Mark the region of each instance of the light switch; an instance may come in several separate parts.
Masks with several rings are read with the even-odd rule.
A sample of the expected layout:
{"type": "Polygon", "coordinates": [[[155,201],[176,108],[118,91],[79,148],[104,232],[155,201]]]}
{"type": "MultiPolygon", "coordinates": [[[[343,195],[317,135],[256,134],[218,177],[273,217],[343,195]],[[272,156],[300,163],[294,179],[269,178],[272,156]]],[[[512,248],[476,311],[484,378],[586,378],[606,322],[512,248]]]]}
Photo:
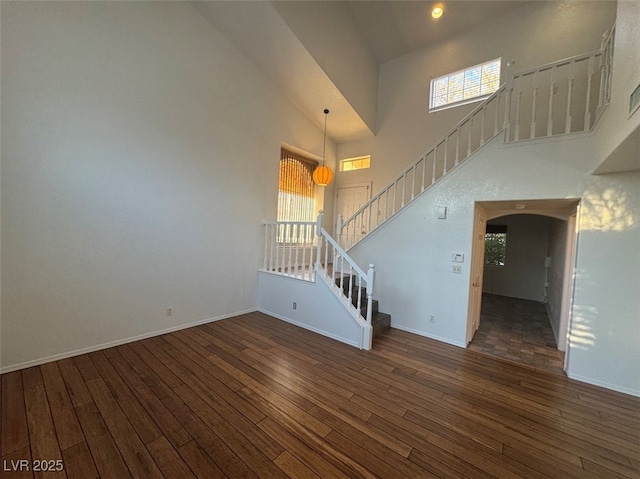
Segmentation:
{"type": "Polygon", "coordinates": [[[464,254],[460,253],[452,253],[452,262],[464,263],[464,254]]]}
{"type": "Polygon", "coordinates": [[[445,207],[438,207],[437,210],[437,218],[440,219],[446,219],[447,212],[447,208],[445,207]]]}

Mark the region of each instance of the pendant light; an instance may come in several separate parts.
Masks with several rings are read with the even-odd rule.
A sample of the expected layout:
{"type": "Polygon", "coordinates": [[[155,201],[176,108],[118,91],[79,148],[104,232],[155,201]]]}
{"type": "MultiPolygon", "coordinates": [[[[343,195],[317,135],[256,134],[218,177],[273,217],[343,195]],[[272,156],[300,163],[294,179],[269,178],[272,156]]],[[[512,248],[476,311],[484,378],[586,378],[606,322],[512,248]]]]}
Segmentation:
{"type": "Polygon", "coordinates": [[[315,169],[313,173],[313,181],[319,186],[327,186],[332,182],[333,178],[333,173],[329,167],[325,166],[326,146],[326,132],[327,116],[329,112],[329,109],[324,109],[325,118],[324,125],[324,135],[322,164],[315,169]]]}

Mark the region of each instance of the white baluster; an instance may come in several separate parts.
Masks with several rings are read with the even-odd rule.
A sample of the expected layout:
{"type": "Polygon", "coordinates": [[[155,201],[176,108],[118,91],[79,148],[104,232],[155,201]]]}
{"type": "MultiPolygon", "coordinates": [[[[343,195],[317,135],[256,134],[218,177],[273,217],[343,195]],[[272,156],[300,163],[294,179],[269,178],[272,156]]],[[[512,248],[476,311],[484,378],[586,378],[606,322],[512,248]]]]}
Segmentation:
{"type": "Polygon", "coordinates": [[[436,162],[437,160],[437,145],[434,151],[432,165],[432,175],[431,184],[432,186],[435,182],[436,162]]]}
{"type": "Polygon", "coordinates": [[[499,109],[500,103],[499,98],[501,98],[503,94],[502,92],[499,96],[496,96],[495,105],[494,129],[494,131],[492,137],[496,136],[498,132],[499,117],[500,107],[499,109]]]}
{"type": "Polygon", "coordinates": [[[272,231],[273,232],[272,245],[273,250],[275,250],[275,255],[272,254],[273,260],[271,266],[272,271],[277,271],[279,265],[278,260],[279,262],[278,255],[279,250],[278,247],[278,231],[279,225],[274,223],[272,231]]]}
{"type": "Polygon", "coordinates": [[[401,209],[403,208],[405,204],[406,186],[406,173],[402,175],[402,192],[401,209]]]}
{"type": "Polygon", "coordinates": [[[301,271],[302,279],[305,279],[307,273],[306,254],[307,247],[308,229],[308,224],[302,225],[303,237],[302,239],[301,237],[302,245],[301,271]]]}
{"type": "Polygon", "coordinates": [[[443,160],[443,177],[447,172],[447,165],[448,151],[449,137],[448,135],[445,139],[444,162],[443,160]]]}
{"type": "Polygon", "coordinates": [[[556,68],[555,66],[551,69],[550,76],[549,104],[548,112],[547,131],[547,136],[553,136],[553,112],[554,98],[556,90],[555,75],[556,77],[556,68]]]}
{"type": "Polygon", "coordinates": [[[455,166],[457,166],[459,162],[459,154],[460,138],[460,134],[461,130],[459,126],[455,131],[456,140],[455,151],[455,166]]]}
{"type": "MultiPolygon", "coordinates": [[[[567,107],[566,107],[565,130],[565,134],[571,133],[572,122],[571,113],[572,96],[574,79],[570,77],[569,79],[568,86],[567,107]]],[[[571,75],[571,70],[568,74],[571,75]]]]}
{"type": "Polygon", "coordinates": [[[394,191],[392,203],[392,210],[391,215],[395,214],[396,210],[396,206],[397,188],[397,182],[393,184],[394,188],[394,191]]]}
{"type": "MultiPolygon", "coordinates": [[[[532,101],[531,125],[530,132],[530,139],[534,139],[536,136],[536,119],[537,113],[536,109],[537,105],[537,96],[538,88],[535,86],[533,90],[532,101]]],[[[534,75],[534,85],[535,83],[535,73],[534,75]]]]}
{"type": "Polygon", "coordinates": [[[388,200],[389,194],[389,190],[388,188],[385,192],[384,211],[384,217],[383,221],[386,221],[387,217],[388,200]]]}
{"type": "Polygon", "coordinates": [[[481,123],[480,130],[481,135],[480,140],[480,146],[483,146],[485,142],[485,131],[486,111],[486,104],[482,109],[481,123]]]}
{"type": "Polygon", "coordinates": [[[467,155],[465,159],[469,157],[471,155],[472,141],[473,122],[473,118],[474,116],[473,115],[469,117],[469,123],[468,121],[469,126],[468,139],[467,151],[467,155]]]}
{"type": "Polygon", "coordinates": [[[587,82],[587,89],[585,105],[584,127],[583,131],[589,131],[591,127],[591,114],[590,107],[591,99],[592,79],[594,72],[594,55],[590,56],[588,61],[587,82]]]}
{"type": "Polygon", "coordinates": [[[521,89],[518,93],[516,105],[516,116],[515,135],[514,140],[517,141],[519,140],[520,126],[520,119],[521,103],[522,93],[521,89]]]}
{"type": "Polygon", "coordinates": [[[288,241],[287,243],[288,253],[288,257],[287,274],[291,276],[292,264],[292,252],[293,248],[292,237],[292,233],[293,225],[291,224],[287,224],[287,230],[288,234],[287,237],[288,241]]]}
{"type": "Polygon", "coordinates": [[[268,245],[268,229],[269,225],[265,223],[265,230],[264,241],[265,245],[264,248],[263,269],[267,271],[267,265],[268,245]]]}
{"type": "Polygon", "coordinates": [[[411,200],[415,199],[414,198],[415,187],[415,183],[416,169],[417,165],[414,165],[412,168],[412,176],[411,195],[411,200]]]}
{"type": "Polygon", "coordinates": [[[326,277],[327,275],[328,270],[329,252],[329,241],[326,241],[325,239],[325,245],[324,264],[324,273],[326,277]]]}
{"type": "Polygon", "coordinates": [[[505,87],[505,107],[503,123],[503,128],[505,131],[505,141],[509,142],[511,139],[511,99],[514,87],[513,87],[515,79],[514,68],[515,61],[510,59],[507,64],[505,87]]]}
{"type": "Polygon", "coordinates": [[[421,158],[422,164],[421,192],[423,192],[425,188],[425,182],[426,164],[427,154],[426,154],[421,158]]]}
{"type": "Polygon", "coordinates": [[[321,263],[322,236],[321,232],[322,228],[323,212],[324,211],[320,210],[317,217],[316,226],[317,243],[316,258],[315,268],[316,272],[320,269],[321,263]]]}
{"type": "Polygon", "coordinates": [[[295,230],[296,235],[295,242],[295,251],[294,268],[295,274],[297,277],[299,265],[299,255],[300,235],[300,231],[301,225],[297,223],[295,230]]]}

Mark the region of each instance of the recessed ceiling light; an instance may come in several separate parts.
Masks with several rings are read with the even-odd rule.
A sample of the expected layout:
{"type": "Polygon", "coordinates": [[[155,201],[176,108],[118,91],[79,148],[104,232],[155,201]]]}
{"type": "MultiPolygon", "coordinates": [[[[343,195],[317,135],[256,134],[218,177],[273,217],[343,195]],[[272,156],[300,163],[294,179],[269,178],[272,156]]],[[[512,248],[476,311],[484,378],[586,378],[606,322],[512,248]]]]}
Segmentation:
{"type": "Polygon", "coordinates": [[[443,14],[444,11],[442,6],[440,5],[438,5],[434,7],[431,14],[434,19],[436,19],[440,18],[443,14]]]}

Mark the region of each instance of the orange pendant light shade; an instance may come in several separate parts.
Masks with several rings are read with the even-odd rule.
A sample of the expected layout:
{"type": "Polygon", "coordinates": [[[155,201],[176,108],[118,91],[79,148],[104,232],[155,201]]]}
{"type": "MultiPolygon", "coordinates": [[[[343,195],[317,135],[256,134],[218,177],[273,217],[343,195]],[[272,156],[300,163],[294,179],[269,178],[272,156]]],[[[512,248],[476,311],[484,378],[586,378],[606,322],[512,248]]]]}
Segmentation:
{"type": "Polygon", "coordinates": [[[326,130],[327,116],[329,112],[329,109],[324,109],[325,119],[324,125],[323,148],[323,158],[322,165],[318,166],[314,171],[312,177],[314,182],[319,186],[327,186],[332,182],[334,174],[329,167],[325,166],[326,144],[326,130]]]}
{"type": "Polygon", "coordinates": [[[333,178],[333,173],[329,167],[321,165],[314,170],[313,175],[313,180],[317,185],[322,186],[327,186],[332,182],[333,178]]]}

